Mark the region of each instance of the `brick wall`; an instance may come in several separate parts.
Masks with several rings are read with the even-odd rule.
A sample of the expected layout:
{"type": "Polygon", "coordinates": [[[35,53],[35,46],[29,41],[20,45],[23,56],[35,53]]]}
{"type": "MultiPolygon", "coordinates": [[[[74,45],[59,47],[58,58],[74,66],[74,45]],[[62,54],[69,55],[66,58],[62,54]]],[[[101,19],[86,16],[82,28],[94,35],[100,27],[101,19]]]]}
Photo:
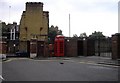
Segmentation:
{"type": "Polygon", "coordinates": [[[114,34],[116,35],[112,35],[112,59],[120,59],[120,34],[114,34]]]}
{"type": "Polygon", "coordinates": [[[71,57],[76,56],[78,56],[78,52],[76,51],[78,51],[77,46],[77,39],[71,38],[69,40],[69,38],[65,40],[65,56],[71,57]]]}
{"type": "Polygon", "coordinates": [[[36,45],[37,47],[37,42],[35,41],[31,41],[30,44],[30,53],[36,53],[37,52],[37,48],[36,45]]]}
{"type": "Polygon", "coordinates": [[[95,47],[94,40],[90,39],[87,39],[83,41],[83,52],[84,56],[91,56],[95,55],[95,47]]]}
{"type": "Polygon", "coordinates": [[[1,41],[0,44],[0,54],[6,54],[7,49],[6,42],[1,41]]]}

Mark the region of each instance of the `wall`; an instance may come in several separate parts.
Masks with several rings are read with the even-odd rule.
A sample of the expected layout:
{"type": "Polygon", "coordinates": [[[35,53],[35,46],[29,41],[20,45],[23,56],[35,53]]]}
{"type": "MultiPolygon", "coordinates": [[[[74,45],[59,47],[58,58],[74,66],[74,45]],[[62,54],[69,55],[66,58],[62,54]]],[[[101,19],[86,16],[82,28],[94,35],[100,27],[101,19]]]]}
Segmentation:
{"type": "MultiPolygon", "coordinates": [[[[44,46],[45,48],[46,46],[46,42],[48,42],[48,36],[49,20],[49,12],[47,11],[43,11],[43,3],[39,2],[27,2],[26,5],[26,10],[24,11],[23,12],[20,23],[20,44],[19,46],[20,50],[29,50],[26,44],[26,41],[28,41],[32,43],[32,40],[36,40],[36,45],[34,45],[30,44],[30,50],[31,52],[29,53],[33,53],[36,52],[37,54],[38,55],[39,55],[37,51],[39,51],[38,48],[40,44],[37,43],[37,41],[43,41],[45,43],[44,46]]],[[[46,49],[43,49],[43,50],[47,52],[46,49]]],[[[43,56],[47,54],[43,53],[43,56]]]]}
{"type": "Polygon", "coordinates": [[[0,41],[0,54],[6,54],[7,46],[6,42],[2,41],[0,41]]]}
{"type": "Polygon", "coordinates": [[[29,40],[29,41],[33,38],[37,38],[37,40],[43,40],[48,39],[45,37],[48,35],[49,19],[49,12],[45,11],[47,12],[43,11],[43,3],[39,2],[38,3],[36,2],[31,3],[33,2],[27,2],[26,5],[26,11],[23,12],[22,17],[20,23],[20,40],[29,40]],[[46,35],[46,36],[42,36],[45,35],[46,35]]]}
{"type": "Polygon", "coordinates": [[[77,48],[77,39],[75,38],[67,38],[65,41],[65,56],[72,57],[74,56],[78,56],[78,52],[76,51],[78,51],[77,48]]]}
{"type": "Polygon", "coordinates": [[[120,33],[118,33],[113,35],[112,36],[112,59],[120,59],[120,33]]]}

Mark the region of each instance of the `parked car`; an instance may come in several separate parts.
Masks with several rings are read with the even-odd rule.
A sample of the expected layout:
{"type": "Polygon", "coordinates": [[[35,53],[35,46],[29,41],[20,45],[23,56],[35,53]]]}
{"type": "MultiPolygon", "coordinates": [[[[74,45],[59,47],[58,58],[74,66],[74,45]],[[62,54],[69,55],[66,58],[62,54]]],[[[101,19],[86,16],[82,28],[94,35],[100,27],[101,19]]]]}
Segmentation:
{"type": "Polygon", "coordinates": [[[6,55],[4,54],[0,54],[0,60],[3,59],[1,60],[6,60],[6,55]]]}
{"type": "Polygon", "coordinates": [[[27,57],[30,55],[25,51],[19,51],[15,53],[17,57],[18,56],[20,56],[23,57],[21,56],[27,57]]]}

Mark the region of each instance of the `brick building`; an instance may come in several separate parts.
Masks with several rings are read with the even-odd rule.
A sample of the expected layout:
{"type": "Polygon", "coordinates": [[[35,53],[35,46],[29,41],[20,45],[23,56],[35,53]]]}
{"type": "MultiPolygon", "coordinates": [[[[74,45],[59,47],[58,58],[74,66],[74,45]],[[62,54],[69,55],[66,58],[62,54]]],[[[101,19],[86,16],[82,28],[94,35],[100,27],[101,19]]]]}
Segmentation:
{"type": "Polygon", "coordinates": [[[6,24],[0,21],[0,54],[6,54],[6,43],[3,38],[2,34],[2,30],[3,26],[7,25],[6,24]]]}
{"type": "Polygon", "coordinates": [[[48,52],[45,52],[46,48],[47,48],[48,36],[49,20],[49,12],[47,11],[43,11],[43,3],[39,2],[27,2],[26,5],[26,9],[27,10],[23,11],[22,16],[20,22],[20,43],[19,47],[20,51],[25,51],[29,53],[32,52],[31,54],[34,55],[36,55],[37,52],[37,56],[41,56],[40,55],[39,51],[43,51],[41,52],[43,56],[47,54],[44,54],[48,52]],[[38,50],[39,49],[41,50],[38,50]]]}
{"type": "Polygon", "coordinates": [[[2,49],[4,53],[14,53],[18,50],[19,36],[19,27],[16,22],[13,22],[13,24],[9,24],[11,23],[7,24],[5,22],[1,22],[0,25],[1,23],[0,32],[1,30],[0,35],[0,40],[1,38],[0,42],[2,49]]]}
{"type": "Polygon", "coordinates": [[[18,50],[19,38],[19,24],[18,26],[16,22],[13,22],[13,24],[10,24],[6,25],[7,31],[7,53],[14,53],[18,50]]]}

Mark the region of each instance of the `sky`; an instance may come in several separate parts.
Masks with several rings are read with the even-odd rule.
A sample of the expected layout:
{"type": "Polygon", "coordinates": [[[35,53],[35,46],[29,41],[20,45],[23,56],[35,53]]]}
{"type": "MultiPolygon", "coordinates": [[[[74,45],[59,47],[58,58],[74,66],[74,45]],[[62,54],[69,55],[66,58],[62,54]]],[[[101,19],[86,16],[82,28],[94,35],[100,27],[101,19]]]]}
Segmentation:
{"type": "Polygon", "coordinates": [[[77,34],[78,36],[82,33],[86,32],[88,36],[89,35],[91,34],[95,31],[101,31],[106,36],[110,36],[118,32],[118,1],[120,0],[0,0],[0,20],[7,23],[10,23],[17,22],[19,25],[22,13],[25,9],[25,3],[28,2],[43,2],[44,4],[44,11],[49,11],[49,26],[54,25],[54,26],[58,26],[63,32],[64,37],[65,36],[69,36],[69,15],[70,13],[70,21],[71,33],[70,35],[73,36],[73,34],[77,34]]]}

